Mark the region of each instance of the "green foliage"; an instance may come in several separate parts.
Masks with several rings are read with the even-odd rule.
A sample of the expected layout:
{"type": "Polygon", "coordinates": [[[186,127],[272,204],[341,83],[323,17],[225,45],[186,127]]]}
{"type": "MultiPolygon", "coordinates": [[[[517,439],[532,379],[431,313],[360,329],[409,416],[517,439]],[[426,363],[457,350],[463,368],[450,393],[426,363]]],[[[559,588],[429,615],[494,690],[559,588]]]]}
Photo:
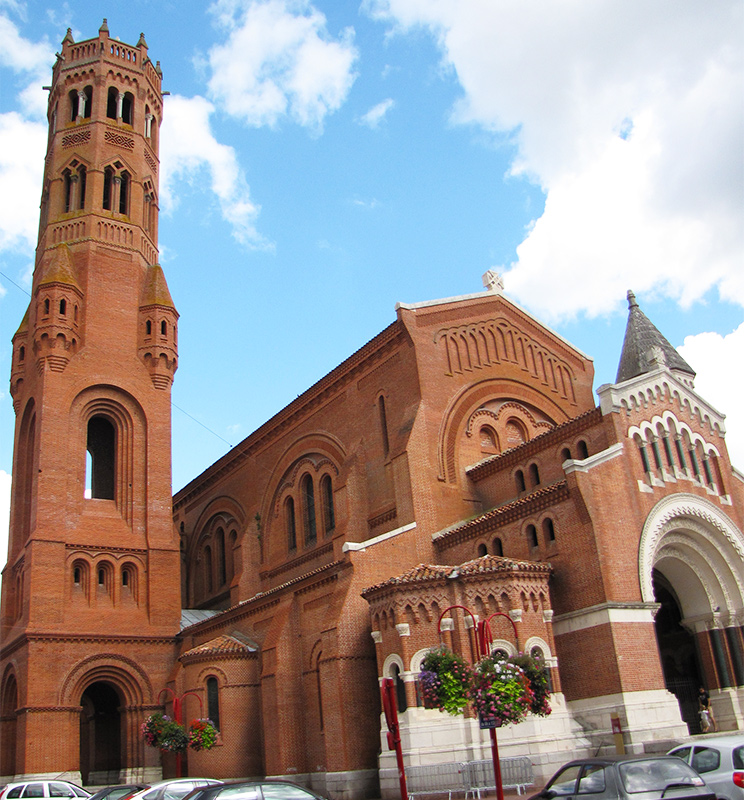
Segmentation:
{"type": "Polygon", "coordinates": [[[468,696],[472,680],[470,667],[460,656],[442,646],[428,653],[422,663],[420,678],[425,707],[437,708],[453,715],[462,714],[468,702],[468,696]]]}
{"type": "Polygon", "coordinates": [[[552,713],[549,700],[550,688],[548,669],[543,660],[526,653],[521,653],[508,660],[521,668],[527,679],[533,696],[530,705],[530,713],[541,716],[546,716],[552,713]]]}

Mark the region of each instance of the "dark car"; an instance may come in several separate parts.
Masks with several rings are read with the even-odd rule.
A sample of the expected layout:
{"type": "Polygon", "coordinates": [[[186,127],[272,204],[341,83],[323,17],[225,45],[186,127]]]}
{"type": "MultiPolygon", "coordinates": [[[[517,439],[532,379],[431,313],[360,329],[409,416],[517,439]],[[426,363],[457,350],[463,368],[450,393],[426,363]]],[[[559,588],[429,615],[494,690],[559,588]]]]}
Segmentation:
{"type": "Polygon", "coordinates": [[[606,756],[571,761],[563,766],[541,791],[529,800],[551,800],[555,798],[574,798],[578,800],[660,800],[664,798],[675,800],[716,800],[715,795],[696,772],[685,762],[670,756],[606,756]]]}
{"type": "Polygon", "coordinates": [[[110,786],[101,789],[91,796],[90,800],[120,800],[144,789],[149,788],[149,784],[130,784],[110,786]]]}
{"type": "Polygon", "coordinates": [[[183,800],[326,800],[322,796],[310,790],[288,781],[272,780],[231,781],[217,786],[209,786],[196,789],[183,800]]]}

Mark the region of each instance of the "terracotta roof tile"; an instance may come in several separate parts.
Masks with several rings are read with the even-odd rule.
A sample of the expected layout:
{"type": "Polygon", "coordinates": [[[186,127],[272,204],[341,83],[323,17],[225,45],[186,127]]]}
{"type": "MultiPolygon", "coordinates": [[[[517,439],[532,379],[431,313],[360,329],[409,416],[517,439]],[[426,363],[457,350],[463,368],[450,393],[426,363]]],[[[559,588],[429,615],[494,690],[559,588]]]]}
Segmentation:
{"type": "Polygon", "coordinates": [[[181,659],[190,658],[219,656],[234,655],[242,655],[248,653],[255,652],[255,649],[233,637],[228,635],[222,635],[201,645],[199,645],[182,654],[181,659]]]}

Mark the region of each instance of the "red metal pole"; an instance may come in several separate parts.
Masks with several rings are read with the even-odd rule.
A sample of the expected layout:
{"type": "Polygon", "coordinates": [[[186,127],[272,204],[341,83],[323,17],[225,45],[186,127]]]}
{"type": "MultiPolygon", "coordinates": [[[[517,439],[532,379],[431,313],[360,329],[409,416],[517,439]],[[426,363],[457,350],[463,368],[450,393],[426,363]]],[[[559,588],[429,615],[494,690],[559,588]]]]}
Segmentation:
{"type": "Polygon", "coordinates": [[[396,755],[401,796],[401,800],[409,800],[406,781],[397,711],[394,681],[390,678],[384,678],[381,686],[383,708],[388,729],[387,738],[389,749],[394,750],[396,755]]]}
{"type": "Polygon", "coordinates": [[[490,728],[491,743],[492,751],[492,756],[494,768],[495,781],[498,800],[504,800],[503,787],[498,750],[497,737],[495,728],[490,728]]]}

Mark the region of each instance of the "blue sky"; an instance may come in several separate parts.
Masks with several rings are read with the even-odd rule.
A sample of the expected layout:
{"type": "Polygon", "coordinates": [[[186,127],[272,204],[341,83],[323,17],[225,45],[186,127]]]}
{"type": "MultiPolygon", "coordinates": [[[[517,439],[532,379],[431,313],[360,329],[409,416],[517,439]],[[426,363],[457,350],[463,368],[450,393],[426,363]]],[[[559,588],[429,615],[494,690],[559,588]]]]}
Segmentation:
{"type": "Polygon", "coordinates": [[[626,289],[633,288],[645,312],[698,372],[697,390],[727,416],[728,442],[735,464],[744,469],[744,359],[744,5],[736,0],[557,0],[537,4],[514,0],[219,1],[215,2],[44,3],[0,0],[0,342],[0,499],[9,493],[14,417],[8,387],[12,336],[28,304],[46,135],[45,101],[55,53],[69,26],[77,42],[95,36],[105,15],[112,36],[134,45],[144,30],[151,58],[161,62],[167,96],[161,142],[161,261],[180,315],[179,366],[173,389],[173,489],[181,487],[393,320],[395,302],[414,302],[480,291],[482,274],[491,267],[504,275],[507,294],[595,359],[596,387],[615,378],[627,315],[626,289]]]}

